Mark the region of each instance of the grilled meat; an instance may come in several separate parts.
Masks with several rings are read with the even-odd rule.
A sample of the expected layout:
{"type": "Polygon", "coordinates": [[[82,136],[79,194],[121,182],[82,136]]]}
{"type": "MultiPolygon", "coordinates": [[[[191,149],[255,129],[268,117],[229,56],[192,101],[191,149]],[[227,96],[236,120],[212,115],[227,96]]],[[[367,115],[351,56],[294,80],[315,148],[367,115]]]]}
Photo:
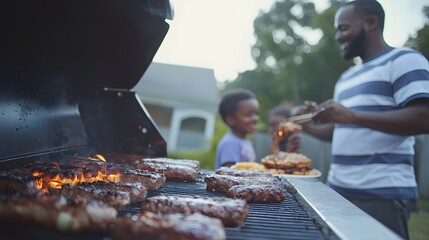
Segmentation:
{"type": "Polygon", "coordinates": [[[207,184],[206,189],[209,191],[221,192],[225,192],[231,187],[237,185],[278,185],[279,181],[275,177],[271,176],[257,177],[239,177],[235,176],[225,175],[213,174],[215,175],[210,175],[206,176],[204,180],[207,184]]]}
{"type": "Polygon", "coordinates": [[[247,217],[249,209],[248,205],[245,201],[237,199],[231,199],[222,197],[214,198],[195,196],[167,196],[161,195],[146,199],[142,202],[141,209],[143,211],[148,211],[156,213],[166,214],[179,213],[187,215],[195,213],[199,213],[211,217],[219,218],[225,226],[235,227],[243,224],[247,217]]]}
{"type": "Polygon", "coordinates": [[[32,226],[36,225],[41,227],[54,228],[63,231],[80,231],[84,230],[103,231],[108,231],[108,225],[114,222],[118,212],[113,208],[97,201],[89,201],[85,203],[69,203],[62,198],[44,196],[37,198],[21,198],[17,200],[9,201],[0,201],[0,217],[3,221],[7,219],[8,223],[15,223],[21,226],[27,224],[32,226]]]}
{"type": "Polygon", "coordinates": [[[255,170],[244,170],[236,169],[228,167],[221,167],[215,171],[216,174],[225,175],[237,176],[242,177],[249,177],[260,176],[264,177],[266,176],[270,176],[272,175],[266,172],[263,172],[255,170]]]}
{"type": "Polygon", "coordinates": [[[144,212],[131,216],[126,216],[118,218],[114,227],[113,226],[112,234],[115,239],[124,239],[128,240],[132,239],[147,240],[164,240],[168,239],[183,240],[222,240],[226,238],[225,230],[220,220],[215,218],[211,218],[197,213],[186,216],[181,214],[159,215],[148,212],[144,212]]]}
{"type": "MultiPolygon", "coordinates": [[[[139,183],[146,187],[149,190],[156,190],[160,188],[165,184],[166,180],[166,178],[164,174],[156,173],[138,169],[123,169],[119,172],[120,174],[120,182],[124,182],[139,183]]],[[[111,173],[118,173],[115,171],[111,173]]]]}
{"type": "Polygon", "coordinates": [[[86,186],[82,186],[78,185],[74,186],[68,184],[63,186],[60,193],[66,198],[71,201],[76,202],[88,202],[92,199],[102,201],[118,209],[130,204],[130,196],[128,192],[116,190],[97,189],[96,187],[90,185],[86,186]]]}
{"type": "Polygon", "coordinates": [[[160,173],[165,175],[167,180],[172,181],[192,181],[196,179],[200,173],[195,169],[187,166],[174,164],[169,164],[146,161],[142,161],[141,163],[133,165],[135,166],[133,167],[137,169],[146,170],[152,172],[160,173]]]}
{"type": "Polygon", "coordinates": [[[101,171],[105,169],[105,167],[106,163],[101,161],[82,160],[70,160],[67,164],[66,166],[69,167],[75,167],[81,169],[90,169],[98,171],[101,171]]]}
{"type": "Polygon", "coordinates": [[[162,164],[177,165],[182,166],[186,166],[192,168],[196,170],[200,170],[201,169],[201,165],[199,161],[195,160],[181,159],[161,158],[144,158],[139,161],[135,163],[145,162],[149,162],[162,164]]]}
{"type": "Polygon", "coordinates": [[[80,183],[76,186],[87,188],[93,188],[103,190],[121,191],[126,192],[129,194],[131,204],[140,201],[144,200],[147,194],[147,190],[143,185],[139,183],[119,182],[112,182],[98,181],[96,182],[90,182],[80,183]]]}
{"type": "Polygon", "coordinates": [[[282,202],[285,198],[285,194],[280,186],[272,185],[237,185],[233,186],[226,190],[225,195],[232,198],[236,198],[245,200],[250,203],[263,203],[282,202]]]}
{"type": "Polygon", "coordinates": [[[27,177],[19,177],[12,175],[7,176],[0,176],[0,201],[15,200],[21,197],[26,196],[30,196],[35,197],[39,196],[43,193],[37,189],[34,181],[34,177],[27,175],[27,177]]]}

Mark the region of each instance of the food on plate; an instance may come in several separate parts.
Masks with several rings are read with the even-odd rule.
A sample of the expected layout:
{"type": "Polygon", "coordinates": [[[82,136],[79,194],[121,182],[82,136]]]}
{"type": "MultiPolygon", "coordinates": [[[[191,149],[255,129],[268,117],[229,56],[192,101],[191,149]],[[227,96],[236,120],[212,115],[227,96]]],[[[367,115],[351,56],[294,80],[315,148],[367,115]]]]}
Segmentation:
{"type": "Polygon", "coordinates": [[[273,173],[276,172],[286,174],[306,175],[310,174],[312,169],[311,166],[312,161],[304,155],[299,153],[280,152],[273,154],[264,157],[260,162],[267,168],[269,172],[273,173]]]}
{"type": "Polygon", "coordinates": [[[236,169],[246,170],[250,170],[265,171],[265,167],[262,165],[256,162],[238,162],[234,165],[236,169]]]}
{"type": "Polygon", "coordinates": [[[184,196],[180,195],[172,196],[160,195],[158,196],[150,197],[143,201],[141,207],[141,211],[146,211],[163,214],[181,213],[187,215],[195,213],[200,213],[206,216],[220,219],[225,226],[234,227],[242,225],[247,218],[249,207],[245,200],[237,199],[233,199],[221,197],[184,196]]]}
{"type": "Polygon", "coordinates": [[[225,193],[226,196],[233,198],[237,198],[245,200],[249,203],[265,203],[282,202],[285,198],[285,194],[280,186],[272,184],[267,185],[236,185],[229,188],[225,193]]]}
{"type": "Polygon", "coordinates": [[[151,240],[161,240],[165,239],[184,240],[222,240],[226,239],[225,229],[220,219],[208,217],[198,213],[190,214],[192,215],[174,214],[162,215],[149,212],[143,212],[132,215],[128,215],[118,218],[112,230],[113,239],[119,239],[130,240],[134,239],[151,240]]]}

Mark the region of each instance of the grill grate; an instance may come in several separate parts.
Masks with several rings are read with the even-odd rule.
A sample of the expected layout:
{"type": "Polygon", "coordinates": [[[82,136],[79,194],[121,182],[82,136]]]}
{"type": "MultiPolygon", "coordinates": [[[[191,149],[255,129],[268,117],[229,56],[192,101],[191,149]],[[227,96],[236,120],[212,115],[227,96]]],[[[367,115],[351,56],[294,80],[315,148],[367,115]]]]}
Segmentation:
{"type": "MultiPolygon", "coordinates": [[[[227,240],[247,240],[252,239],[259,240],[268,239],[272,240],[289,239],[297,240],[306,239],[326,239],[322,232],[304,210],[292,194],[286,191],[286,199],[281,203],[259,204],[250,204],[250,208],[248,217],[243,226],[237,227],[226,227],[227,240]]],[[[193,182],[188,183],[174,182],[168,182],[159,191],[150,191],[147,196],[149,197],[161,194],[177,195],[181,194],[186,195],[195,195],[211,197],[222,196],[224,195],[216,192],[209,192],[205,190],[206,185],[204,181],[205,172],[193,182]]],[[[139,207],[134,206],[127,208],[121,210],[120,214],[135,213],[140,211],[139,207]]]]}

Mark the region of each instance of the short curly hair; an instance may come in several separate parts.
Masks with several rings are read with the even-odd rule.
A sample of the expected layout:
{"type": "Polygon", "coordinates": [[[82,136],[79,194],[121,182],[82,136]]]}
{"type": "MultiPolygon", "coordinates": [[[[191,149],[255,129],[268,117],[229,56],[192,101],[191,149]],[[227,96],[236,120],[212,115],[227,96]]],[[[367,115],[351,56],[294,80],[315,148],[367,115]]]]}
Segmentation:
{"type": "Polygon", "coordinates": [[[375,0],[357,0],[346,3],[345,6],[350,6],[350,5],[355,7],[354,10],[358,15],[366,17],[370,16],[374,16],[378,19],[379,25],[382,31],[384,29],[385,13],[383,8],[379,2],[375,0]]]}
{"type": "Polygon", "coordinates": [[[256,98],[255,94],[251,91],[247,89],[231,89],[233,90],[228,90],[224,92],[223,96],[219,105],[219,113],[223,121],[228,125],[226,121],[226,117],[229,116],[233,115],[236,113],[239,102],[244,101],[242,100],[254,99],[256,98]]]}

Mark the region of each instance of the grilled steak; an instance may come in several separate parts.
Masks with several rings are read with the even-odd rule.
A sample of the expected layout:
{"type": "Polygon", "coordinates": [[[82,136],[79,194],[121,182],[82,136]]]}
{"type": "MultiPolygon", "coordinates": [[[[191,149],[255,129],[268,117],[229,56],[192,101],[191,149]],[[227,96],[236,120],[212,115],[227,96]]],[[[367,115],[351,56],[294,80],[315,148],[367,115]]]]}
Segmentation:
{"type": "Polygon", "coordinates": [[[26,224],[33,226],[38,226],[57,229],[63,231],[80,231],[84,230],[107,231],[108,225],[114,222],[118,212],[113,208],[97,201],[89,201],[85,203],[69,203],[58,198],[44,196],[37,198],[21,198],[17,200],[4,202],[0,200],[0,218],[10,223],[19,224],[21,227],[26,224]]]}
{"type": "Polygon", "coordinates": [[[147,194],[147,190],[143,185],[139,183],[119,182],[110,182],[98,181],[96,182],[92,182],[80,183],[76,186],[81,186],[85,188],[93,188],[102,190],[106,190],[121,191],[126,192],[129,194],[130,198],[130,202],[133,203],[144,200],[147,194]]]}
{"type": "Polygon", "coordinates": [[[166,164],[162,163],[150,162],[143,161],[143,162],[134,165],[134,168],[163,174],[165,175],[167,180],[172,181],[192,181],[196,179],[198,177],[199,173],[196,169],[186,166],[179,165],[173,164],[166,164]]]}
{"type": "Polygon", "coordinates": [[[221,192],[225,192],[231,187],[237,185],[278,185],[279,181],[275,177],[271,176],[257,177],[239,177],[235,176],[225,175],[213,174],[215,175],[210,175],[206,176],[204,180],[207,184],[206,189],[209,191],[221,192]]]}
{"type": "MultiPolygon", "coordinates": [[[[123,182],[139,183],[146,187],[149,190],[156,190],[160,188],[165,184],[166,180],[166,178],[164,174],[162,174],[151,172],[145,170],[133,169],[124,169],[119,172],[121,174],[120,177],[120,181],[123,182]]],[[[112,172],[116,174],[116,171],[112,172]]]]}
{"type": "Polygon", "coordinates": [[[220,220],[215,218],[211,218],[197,213],[187,216],[180,214],[162,215],[158,215],[148,212],[144,212],[131,216],[126,216],[118,218],[112,232],[114,239],[120,239],[129,240],[133,239],[146,240],[164,240],[168,239],[181,240],[222,240],[226,238],[225,230],[220,220]]]}
{"type": "Polygon", "coordinates": [[[272,184],[270,185],[237,185],[233,186],[226,190],[225,195],[232,198],[237,198],[245,200],[250,203],[264,203],[281,202],[285,199],[285,195],[281,187],[272,184]]]}
{"type": "Polygon", "coordinates": [[[105,167],[106,163],[101,161],[82,160],[72,160],[68,162],[67,163],[66,167],[75,167],[81,169],[90,169],[98,171],[101,171],[105,169],[105,167]]]}
{"type": "Polygon", "coordinates": [[[24,196],[30,196],[35,197],[39,196],[43,193],[37,189],[33,179],[35,178],[30,175],[25,176],[27,177],[19,177],[10,175],[8,176],[0,176],[0,201],[13,200],[17,199],[24,196]]]}
{"type": "Polygon", "coordinates": [[[211,217],[219,218],[225,226],[229,226],[234,227],[243,224],[247,217],[249,209],[248,205],[245,201],[237,199],[221,198],[213,198],[197,196],[164,196],[162,195],[149,198],[143,201],[141,206],[141,210],[164,214],[179,213],[187,215],[194,213],[199,213],[211,217]]]}
{"type": "Polygon", "coordinates": [[[114,190],[98,189],[93,186],[87,185],[89,186],[82,186],[78,185],[74,186],[68,184],[63,186],[61,190],[61,194],[66,198],[71,201],[78,202],[83,202],[85,203],[91,200],[97,200],[102,201],[118,209],[130,204],[130,197],[129,193],[124,191],[114,190]]]}
{"type": "Polygon", "coordinates": [[[182,159],[181,159],[161,158],[144,158],[140,161],[135,163],[146,162],[151,162],[156,163],[173,165],[186,166],[192,168],[196,170],[200,170],[201,169],[201,165],[199,161],[194,160],[182,159]]]}
{"type": "Polygon", "coordinates": [[[244,170],[236,169],[228,167],[221,167],[215,171],[216,174],[225,175],[237,176],[246,177],[262,176],[263,177],[267,176],[271,176],[271,174],[266,172],[263,172],[255,170],[244,170]]]}

